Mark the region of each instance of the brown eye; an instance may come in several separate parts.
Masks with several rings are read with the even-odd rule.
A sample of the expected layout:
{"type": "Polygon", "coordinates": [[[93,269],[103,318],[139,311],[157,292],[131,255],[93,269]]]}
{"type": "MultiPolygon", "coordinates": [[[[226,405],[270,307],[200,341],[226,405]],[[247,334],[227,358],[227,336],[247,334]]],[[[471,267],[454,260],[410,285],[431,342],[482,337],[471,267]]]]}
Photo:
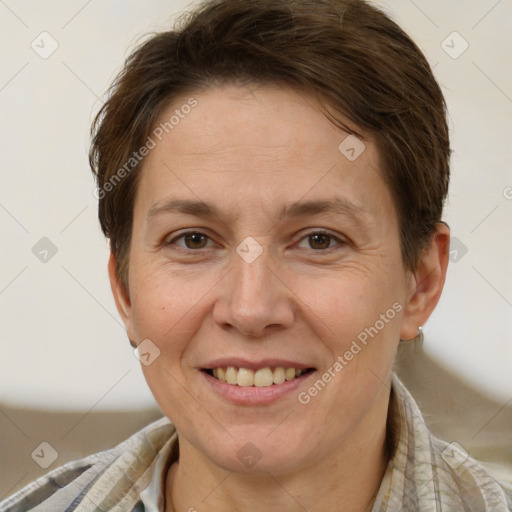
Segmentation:
{"type": "Polygon", "coordinates": [[[339,245],[344,243],[336,237],[328,233],[320,232],[315,232],[317,233],[312,233],[303,238],[302,240],[307,240],[309,248],[318,251],[329,249],[335,246],[330,244],[334,241],[338,242],[339,245]]]}
{"type": "Polygon", "coordinates": [[[184,244],[176,244],[177,245],[186,249],[196,250],[206,248],[208,239],[210,238],[202,233],[196,232],[189,232],[181,235],[170,242],[169,245],[175,244],[178,240],[184,239],[184,244]]]}
{"type": "Polygon", "coordinates": [[[194,249],[201,248],[205,247],[206,243],[206,236],[198,233],[193,233],[195,234],[190,234],[185,236],[184,238],[186,242],[187,247],[190,248],[194,249]]]}
{"type": "Polygon", "coordinates": [[[314,234],[309,236],[310,246],[314,249],[325,249],[329,247],[331,238],[333,238],[328,235],[324,234],[320,233],[321,234],[314,234]]]}

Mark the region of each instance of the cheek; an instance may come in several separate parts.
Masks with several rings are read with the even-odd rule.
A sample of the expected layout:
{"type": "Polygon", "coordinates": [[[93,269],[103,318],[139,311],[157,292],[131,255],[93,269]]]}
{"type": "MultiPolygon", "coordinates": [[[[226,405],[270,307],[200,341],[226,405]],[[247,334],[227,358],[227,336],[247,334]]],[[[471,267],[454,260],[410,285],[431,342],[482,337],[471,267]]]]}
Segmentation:
{"type": "Polygon", "coordinates": [[[190,329],[190,325],[197,316],[201,308],[201,301],[213,285],[205,274],[178,273],[167,268],[146,263],[135,268],[133,275],[132,313],[135,332],[139,338],[155,339],[161,342],[169,340],[178,340],[184,337],[184,329],[190,329]]]}
{"type": "Polygon", "coordinates": [[[305,277],[296,280],[296,294],[304,305],[304,314],[318,325],[322,325],[322,334],[332,339],[335,345],[339,344],[341,349],[348,342],[354,338],[366,328],[373,326],[377,321],[379,330],[383,330],[380,319],[383,313],[385,317],[386,329],[397,323],[397,310],[401,308],[396,305],[400,297],[399,286],[393,283],[394,278],[384,270],[372,272],[368,269],[364,272],[360,269],[345,269],[339,271],[315,276],[315,278],[305,277]]]}

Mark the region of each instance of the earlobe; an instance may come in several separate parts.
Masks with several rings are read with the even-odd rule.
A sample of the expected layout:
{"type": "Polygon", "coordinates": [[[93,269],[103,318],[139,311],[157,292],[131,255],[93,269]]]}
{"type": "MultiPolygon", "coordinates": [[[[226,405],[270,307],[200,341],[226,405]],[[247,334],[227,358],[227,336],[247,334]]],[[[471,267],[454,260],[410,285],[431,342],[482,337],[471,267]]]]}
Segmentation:
{"type": "Polygon", "coordinates": [[[132,310],[130,298],[118,275],[116,265],[116,260],[114,255],[111,251],[108,264],[108,271],[111,288],[118,313],[119,313],[127,331],[128,336],[132,345],[134,345],[134,336],[132,324],[132,310]]]}
{"type": "Polygon", "coordinates": [[[417,336],[419,327],[424,325],[437,305],[444,286],[449,258],[450,229],[445,223],[438,223],[430,247],[423,252],[417,268],[412,277],[412,285],[406,299],[401,332],[401,339],[411,339],[417,336]]]}

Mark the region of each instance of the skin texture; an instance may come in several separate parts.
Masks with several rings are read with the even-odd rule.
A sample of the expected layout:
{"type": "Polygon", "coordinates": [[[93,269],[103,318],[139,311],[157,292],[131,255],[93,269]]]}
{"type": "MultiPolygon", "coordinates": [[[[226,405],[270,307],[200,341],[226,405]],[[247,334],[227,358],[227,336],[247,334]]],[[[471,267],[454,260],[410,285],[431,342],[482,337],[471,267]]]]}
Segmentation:
{"type": "MultiPolygon", "coordinates": [[[[152,364],[141,368],[160,407],[176,426],[180,441],[180,461],[169,468],[166,483],[166,510],[278,511],[370,510],[387,462],[384,451],[385,429],[393,361],[400,338],[412,339],[434,309],[443,288],[448,259],[449,229],[441,223],[416,272],[405,271],[401,258],[398,223],[392,198],[381,174],[378,152],[370,138],[364,138],[365,150],[351,162],[337,148],[348,135],[328,122],[312,98],[285,88],[221,85],[196,94],[197,106],[155,146],[145,160],[135,202],[129,271],[129,294],[120,285],[112,255],[109,264],[112,291],[130,339],[137,344],[148,338],[159,348],[161,354],[152,364]],[[266,405],[236,405],[214,392],[201,370],[219,357],[237,357],[253,361],[271,357],[297,361],[316,369],[294,392],[266,405]],[[297,399],[298,392],[305,391],[349,349],[354,339],[397,302],[400,310],[307,405],[297,399]],[[358,207],[355,217],[345,212],[279,218],[279,213],[288,203],[330,199],[337,195],[358,207]],[[148,216],[149,209],[161,207],[170,197],[206,201],[221,209],[218,217],[207,218],[167,211],[148,216]],[[250,235],[264,251],[250,264],[235,251],[240,243],[250,235]],[[249,442],[261,457],[252,467],[246,467],[236,454],[249,442]],[[179,236],[188,230],[206,235],[190,240],[179,236]],[[327,232],[332,238],[311,238],[317,232],[327,232]]],[[[160,116],[164,121],[189,97],[183,97],[160,116]]]]}

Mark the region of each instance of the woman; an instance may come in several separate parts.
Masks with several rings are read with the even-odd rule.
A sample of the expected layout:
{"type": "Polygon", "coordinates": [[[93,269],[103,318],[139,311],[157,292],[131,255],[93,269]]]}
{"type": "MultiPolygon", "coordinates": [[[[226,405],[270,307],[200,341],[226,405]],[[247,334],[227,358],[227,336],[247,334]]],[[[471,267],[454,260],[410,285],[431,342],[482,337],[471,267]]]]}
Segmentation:
{"type": "Polygon", "coordinates": [[[218,0],[197,8],[178,30],[152,36],[128,59],[95,123],[90,163],[97,179],[100,223],[111,244],[109,274],[116,305],[140,359],[146,380],[165,416],[115,448],[63,466],[2,503],[0,510],[295,511],[400,511],[507,511],[512,505],[511,484],[498,482],[476,461],[430,435],[416,404],[392,370],[399,342],[419,337],[442,292],[448,263],[449,229],[441,220],[449,179],[449,141],[443,96],[422,53],[394,22],[364,1],[218,0]]]}

